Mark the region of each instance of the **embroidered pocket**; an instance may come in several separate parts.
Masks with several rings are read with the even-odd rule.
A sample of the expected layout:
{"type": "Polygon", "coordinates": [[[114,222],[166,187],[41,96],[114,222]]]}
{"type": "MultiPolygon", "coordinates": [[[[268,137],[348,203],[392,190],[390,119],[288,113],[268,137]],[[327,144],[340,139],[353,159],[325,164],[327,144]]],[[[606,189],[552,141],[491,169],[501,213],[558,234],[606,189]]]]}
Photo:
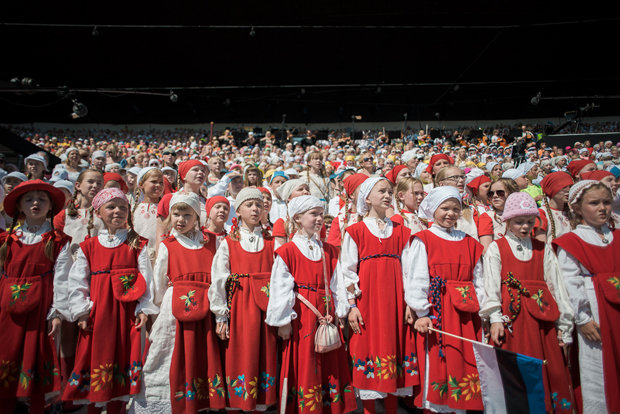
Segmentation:
{"type": "Polygon", "coordinates": [[[4,279],[2,286],[1,306],[3,310],[16,315],[20,315],[28,313],[35,309],[41,300],[42,292],[42,285],[41,276],[31,276],[27,277],[11,278],[4,279]]]}
{"type": "Polygon", "coordinates": [[[110,271],[110,277],[115,298],[122,302],[131,302],[139,300],[146,290],[146,282],[142,274],[138,270],[137,268],[127,268],[125,269],[115,269],[110,271]]]}
{"type": "Polygon", "coordinates": [[[256,304],[262,311],[266,312],[269,300],[270,292],[270,280],[271,272],[262,272],[260,273],[254,273],[250,275],[250,288],[256,304]]]}
{"type": "Polygon", "coordinates": [[[602,273],[595,276],[596,280],[597,279],[594,283],[600,285],[599,289],[607,301],[612,304],[620,305],[620,274],[602,273]]]}
{"type": "Polygon", "coordinates": [[[210,309],[208,295],[209,283],[197,281],[175,281],[173,285],[172,300],[172,313],[175,318],[182,322],[195,322],[204,319],[207,315],[210,309]]]}
{"type": "Polygon", "coordinates": [[[462,281],[446,280],[445,287],[453,305],[456,309],[463,312],[474,313],[479,311],[480,307],[474,287],[473,282],[469,281],[462,281]]]}
{"type": "Polygon", "coordinates": [[[525,307],[532,317],[540,321],[555,322],[560,316],[559,310],[556,302],[548,288],[548,287],[545,281],[537,281],[527,280],[522,282],[523,286],[529,291],[529,297],[523,296],[522,301],[525,305],[525,307]]]}

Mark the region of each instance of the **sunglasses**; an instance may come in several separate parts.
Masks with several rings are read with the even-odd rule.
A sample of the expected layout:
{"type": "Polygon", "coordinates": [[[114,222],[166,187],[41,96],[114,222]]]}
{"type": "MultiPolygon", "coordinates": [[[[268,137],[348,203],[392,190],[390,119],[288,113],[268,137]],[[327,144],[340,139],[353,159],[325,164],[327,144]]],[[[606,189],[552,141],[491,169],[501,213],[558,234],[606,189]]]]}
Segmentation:
{"type": "Polygon", "coordinates": [[[372,161],[373,161],[373,158],[371,157],[366,157],[361,160],[365,162],[372,161]]]}
{"type": "Polygon", "coordinates": [[[492,197],[495,195],[497,195],[499,197],[505,197],[506,195],[506,194],[505,190],[498,190],[494,191],[490,190],[492,191],[488,191],[488,197],[492,197]]]}

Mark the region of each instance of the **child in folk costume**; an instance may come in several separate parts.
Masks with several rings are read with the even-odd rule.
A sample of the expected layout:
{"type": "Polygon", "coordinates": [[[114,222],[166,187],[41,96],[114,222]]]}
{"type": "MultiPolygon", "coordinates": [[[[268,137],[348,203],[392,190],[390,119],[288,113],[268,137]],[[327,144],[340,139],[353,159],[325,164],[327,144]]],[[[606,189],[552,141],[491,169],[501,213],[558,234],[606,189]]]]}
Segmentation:
{"type": "Polygon", "coordinates": [[[568,196],[570,188],[574,183],[572,177],[568,174],[561,171],[550,173],[544,177],[540,184],[544,194],[542,207],[539,209],[540,215],[534,232],[536,239],[545,242],[551,242],[558,237],[571,231],[571,222],[570,212],[568,206],[568,196]]]}
{"type": "Polygon", "coordinates": [[[171,233],[160,245],[155,266],[155,303],[160,306],[160,312],[154,324],[149,338],[151,342],[144,366],[144,392],[134,406],[135,412],[157,412],[194,413],[202,409],[221,409],[226,406],[225,385],[223,376],[219,341],[216,335],[213,317],[210,312],[207,294],[211,279],[210,271],[215,249],[216,237],[209,235],[204,235],[198,226],[201,211],[199,198],[195,193],[185,194],[176,193],[170,200],[170,220],[171,233]]]}
{"type": "Polygon", "coordinates": [[[485,249],[495,240],[502,238],[506,233],[506,223],[502,220],[502,216],[507,197],[511,194],[520,191],[515,181],[509,178],[499,178],[492,183],[487,193],[492,209],[480,214],[478,222],[478,228],[479,240],[485,249]]]}
{"type": "Polygon", "coordinates": [[[517,192],[509,195],[501,219],[508,223],[506,236],[491,243],[485,254],[484,263],[484,280],[486,299],[480,312],[483,318],[491,321],[490,335],[496,346],[546,361],[543,372],[547,412],[573,412],[573,403],[568,367],[563,356],[562,347],[572,342],[572,320],[573,314],[555,255],[550,245],[530,237],[539,212],[536,201],[526,192],[517,192]]]}
{"type": "Polygon", "coordinates": [[[472,346],[469,342],[432,332],[428,333],[430,327],[473,340],[481,340],[481,320],[478,315],[479,303],[483,302],[484,294],[481,257],[483,249],[479,242],[454,227],[461,212],[461,196],[457,188],[450,186],[441,186],[431,190],[419,207],[419,217],[434,222],[430,228],[416,234],[411,246],[411,253],[403,265],[409,272],[405,294],[407,303],[416,313],[417,347],[420,358],[425,357],[420,365],[420,375],[422,386],[415,399],[416,406],[440,412],[483,409],[477,368],[472,346]]]}
{"type": "Polygon", "coordinates": [[[40,180],[25,181],[14,188],[4,201],[5,212],[13,219],[8,231],[0,233],[0,262],[4,276],[0,279],[0,344],[0,402],[5,412],[13,412],[18,399],[29,402],[29,412],[43,413],[46,398],[59,393],[60,382],[54,337],[60,330],[61,319],[69,319],[66,307],[66,283],[72,260],[69,250],[69,238],[53,228],[51,217],[62,209],[64,197],[61,191],[40,180]],[[15,231],[18,219],[24,220],[19,230],[15,231]]]}
{"type": "Polygon", "coordinates": [[[206,203],[207,221],[203,231],[216,240],[216,250],[227,235],[225,227],[230,211],[230,202],[225,196],[213,196],[208,199],[206,203]]]}
{"type": "Polygon", "coordinates": [[[417,212],[419,205],[424,197],[423,183],[418,179],[410,177],[406,177],[397,182],[395,191],[396,209],[396,214],[391,217],[392,221],[403,224],[410,229],[412,234],[414,234],[427,228],[427,224],[420,221],[417,216],[417,212]]]}
{"type": "Polygon", "coordinates": [[[270,221],[269,214],[272,204],[272,197],[271,193],[268,188],[264,187],[257,187],[263,195],[263,199],[264,203],[263,212],[261,218],[261,225],[265,231],[265,233],[272,237],[273,223],[270,221]]]}
{"type": "Polygon", "coordinates": [[[164,179],[162,171],[155,167],[146,167],[141,170],[137,176],[134,194],[135,203],[132,210],[135,230],[140,236],[148,240],[147,248],[152,264],[155,260],[157,239],[156,233],[157,227],[157,214],[158,204],[163,194],[164,188],[164,179]]]}
{"type": "Polygon", "coordinates": [[[278,334],[285,342],[280,380],[280,404],[286,404],[286,413],[306,412],[345,413],[355,410],[356,402],[351,383],[346,351],[343,346],[325,353],[315,352],[315,332],[321,320],[331,322],[335,315],[329,281],[335,273],[338,256],[337,249],[320,241],[318,235],[323,225],[324,202],[313,196],[303,195],[289,201],[288,212],[298,230],[289,242],[277,249],[275,262],[271,274],[269,302],[265,322],[271,326],[278,327],[278,334]],[[321,315],[320,319],[304,302],[308,301],[321,315]]]}
{"type": "MultiPolygon", "coordinates": [[[[310,191],[308,183],[301,179],[294,179],[286,182],[278,188],[281,199],[287,203],[295,197],[303,195],[309,195],[310,191]]],[[[274,224],[272,234],[275,239],[276,247],[280,246],[289,241],[289,239],[294,231],[294,224],[290,218],[287,215],[286,217],[277,219],[274,224]]]]}
{"type": "MultiPolygon", "coordinates": [[[[614,176],[610,171],[602,170],[597,170],[581,174],[583,179],[600,181],[606,185],[611,189],[612,195],[616,194],[620,183],[618,183],[614,176]]],[[[620,215],[613,208],[613,202],[612,205],[612,210],[610,223],[609,223],[612,229],[620,228],[620,215]]]]}
{"type": "Polygon", "coordinates": [[[605,184],[592,180],[582,180],[573,185],[569,193],[568,202],[577,224],[573,231],[553,240],[571,304],[575,315],[575,323],[577,327],[579,362],[584,413],[605,412],[620,412],[620,379],[618,375],[620,368],[620,334],[618,330],[620,323],[620,230],[610,230],[608,223],[611,215],[612,193],[605,184]]]}
{"type": "Polygon", "coordinates": [[[146,248],[146,240],[139,237],[132,227],[130,208],[125,194],[119,189],[112,187],[101,191],[93,200],[93,209],[105,226],[96,237],[89,238],[82,242],[69,276],[69,303],[72,320],[77,321],[81,330],[78,338],[75,365],[62,399],[85,403],[94,403],[96,407],[106,406],[109,413],[122,410],[123,403],[130,395],[138,393],[141,385],[142,363],[141,330],[149,315],[158,313],[158,308],[153,304],[152,269],[146,248]]]}
{"type": "Polygon", "coordinates": [[[352,383],[359,397],[363,400],[365,413],[374,413],[375,400],[385,398],[386,413],[396,413],[397,396],[412,396],[412,387],[419,384],[414,336],[412,330],[413,314],[404,302],[403,271],[400,259],[409,247],[410,230],[386,217],[386,212],[392,205],[392,187],[389,181],[382,177],[370,177],[360,186],[357,204],[357,214],[366,215],[363,220],[347,227],[342,244],[336,290],[339,291],[338,303],[345,305],[339,307],[338,316],[342,318],[347,316],[345,303],[349,302],[348,320],[354,334],[350,338],[349,350],[353,366],[352,383]]]}
{"type": "Polygon", "coordinates": [[[210,307],[216,318],[216,331],[219,337],[226,342],[225,361],[226,385],[229,398],[228,407],[246,411],[266,409],[277,402],[277,351],[276,330],[264,323],[269,296],[269,281],[273,264],[274,239],[264,237],[260,222],[263,206],[262,192],[255,188],[244,188],[236,195],[235,206],[240,223],[220,245],[213,260],[211,276],[212,280],[209,292],[210,307]]]}
{"type": "Polygon", "coordinates": [[[357,200],[360,185],[369,177],[365,174],[360,173],[356,173],[343,178],[343,193],[344,197],[341,201],[340,209],[337,215],[332,222],[328,236],[327,242],[336,247],[340,247],[347,227],[358,221],[358,214],[356,214],[357,200]]]}

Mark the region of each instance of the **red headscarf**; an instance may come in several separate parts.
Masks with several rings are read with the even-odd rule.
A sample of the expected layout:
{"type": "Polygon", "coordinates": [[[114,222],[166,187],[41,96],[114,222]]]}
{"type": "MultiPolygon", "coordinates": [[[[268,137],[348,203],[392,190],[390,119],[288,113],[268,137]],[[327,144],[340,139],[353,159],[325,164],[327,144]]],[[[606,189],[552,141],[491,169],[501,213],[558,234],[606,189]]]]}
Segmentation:
{"type": "Polygon", "coordinates": [[[594,171],[586,172],[581,175],[581,178],[585,180],[595,180],[599,181],[608,176],[614,176],[611,172],[604,170],[596,170],[594,171]]]}
{"type": "Polygon", "coordinates": [[[195,160],[188,160],[183,162],[179,164],[178,169],[179,177],[181,181],[184,181],[186,174],[188,173],[190,169],[196,166],[200,166],[206,169],[206,166],[199,160],[193,159],[195,160]]]}
{"type": "Polygon", "coordinates": [[[483,174],[478,177],[477,177],[467,184],[467,188],[469,188],[473,195],[477,195],[479,190],[480,185],[484,183],[491,182],[491,180],[488,176],[483,174]]]}
{"type": "Polygon", "coordinates": [[[368,175],[360,173],[350,175],[343,180],[343,185],[346,193],[351,196],[356,189],[368,178],[368,175]]]}
{"type": "Polygon", "coordinates": [[[439,153],[441,154],[436,154],[432,156],[429,162],[429,164],[426,170],[428,173],[432,174],[432,170],[435,163],[438,161],[443,159],[448,161],[450,164],[454,164],[454,160],[449,156],[447,154],[439,153]]]}
{"type": "Polygon", "coordinates": [[[127,185],[120,174],[116,173],[108,172],[103,174],[104,182],[104,187],[110,181],[114,181],[119,183],[121,191],[126,194],[129,190],[127,185]]]}
{"type": "Polygon", "coordinates": [[[385,176],[393,185],[397,185],[396,180],[398,174],[404,169],[408,167],[404,165],[397,165],[387,173],[386,172],[385,176]]]}
{"type": "Polygon", "coordinates": [[[562,171],[558,171],[549,174],[544,177],[540,184],[543,192],[550,198],[552,198],[561,190],[567,186],[570,186],[574,184],[572,177],[568,174],[562,171]]]}
{"type": "Polygon", "coordinates": [[[271,193],[268,188],[262,187],[258,187],[258,190],[262,193],[266,194],[270,196],[270,198],[273,198],[271,193]]]}
{"type": "Polygon", "coordinates": [[[205,208],[206,208],[207,218],[210,214],[210,211],[213,206],[218,203],[223,203],[229,206],[230,208],[230,203],[228,199],[226,197],[222,196],[213,196],[207,200],[205,208]]]}
{"type": "Polygon", "coordinates": [[[587,160],[575,160],[570,162],[567,166],[567,168],[570,172],[573,178],[576,178],[579,174],[586,166],[590,164],[594,164],[595,163],[591,160],[585,159],[587,160]]]}

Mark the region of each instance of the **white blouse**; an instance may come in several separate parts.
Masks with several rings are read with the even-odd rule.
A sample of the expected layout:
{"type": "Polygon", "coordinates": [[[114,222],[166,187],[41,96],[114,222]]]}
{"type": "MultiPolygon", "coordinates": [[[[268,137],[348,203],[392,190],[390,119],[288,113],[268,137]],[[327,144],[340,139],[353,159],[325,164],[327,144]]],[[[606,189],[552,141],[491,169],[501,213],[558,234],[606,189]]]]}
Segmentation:
{"type": "MultiPolygon", "coordinates": [[[[266,318],[265,322],[269,325],[278,327],[283,326],[289,323],[299,315],[293,310],[296,300],[296,294],[294,290],[295,284],[295,280],[286,263],[280,256],[276,255],[271,275],[270,286],[270,295],[266,318]]],[[[297,232],[291,240],[306,258],[313,261],[321,261],[322,242],[318,238],[316,234],[310,238],[297,232]]],[[[330,289],[333,293],[332,298],[336,293],[332,282],[330,282],[330,289]]],[[[336,278],[336,270],[335,268],[333,274],[329,276],[332,281],[336,278]]],[[[348,301],[346,305],[346,310],[348,310],[348,301]]]]}
{"type": "MultiPolygon", "coordinates": [[[[53,302],[47,314],[47,320],[51,319],[55,317],[59,317],[65,320],[70,320],[70,316],[67,304],[68,302],[68,280],[69,274],[73,261],[70,251],[70,244],[68,241],[61,249],[54,265],[53,288],[53,302]]],[[[25,223],[16,230],[15,233],[23,244],[28,245],[32,245],[42,242],[42,235],[52,230],[49,221],[45,221],[41,226],[32,229],[25,223]]]]}
{"type": "MultiPolygon", "coordinates": [[[[71,317],[70,321],[77,321],[80,317],[89,313],[92,308],[93,303],[90,297],[90,283],[91,277],[89,263],[82,249],[79,248],[76,259],[69,273],[69,308],[71,317]]],[[[146,291],[139,300],[135,310],[135,316],[141,312],[147,315],[153,315],[158,313],[159,309],[153,302],[154,295],[153,272],[147,249],[142,249],[138,257],[138,268],[140,272],[144,277],[146,282],[146,291]]],[[[100,244],[105,248],[113,248],[118,246],[127,240],[127,230],[118,230],[114,235],[109,235],[107,229],[102,229],[97,237],[100,244]]]]}
{"type": "MultiPolygon", "coordinates": [[[[595,291],[590,273],[575,257],[560,247],[557,247],[557,255],[564,281],[575,317],[575,323],[579,326],[590,322],[593,318],[587,291],[595,291]]],[[[604,247],[610,244],[613,240],[613,234],[607,225],[602,225],[602,233],[608,241],[608,244],[603,243],[602,239],[593,227],[586,225],[578,225],[573,232],[586,243],[600,247],[604,247]]]]}
{"type": "MultiPolygon", "coordinates": [[[[168,259],[169,255],[166,245],[160,242],[154,267],[154,301],[155,305],[160,306],[164,295],[168,287],[169,278],[168,277],[168,259]]],[[[170,233],[171,236],[175,237],[182,247],[191,250],[197,250],[203,247],[202,241],[205,239],[201,232],[195,231],[192,238],[190,238],[173,228],[170,233]]]]}
{"type": "MultiPolygon", "coordinates": [[[[422,241],[416,237],[411,243],[411,247],[410,251],[403,255],[403,269],[405,269],[405,298],[406,302],[416,313],[418,317],[423,317],[428,315],[431,305],[428,299],[428,293],[430,284],[430,280],[426,247],[422,241]]],[[[452,241],[461,241],[466,237],[466,233],[462,231],[454,229],[446,229],[434,223],[429,229],[432,233],[445,240],[452,241]]],[[[482,274],[482,260],[480,259],[475,265],[473,272],[473,282],[479,303],[484,303],[485,298],[482,274]]]]}
{"type": "Polygon", "coordinates": [[[133,213],[133,222],[135,231],[142,237],[148,239],[149,256],[154,260],[155,254],[157,219],[157,212],[158,204],[157,204],[143,202],[138,204],[138,205],[133,213]]]}
{"type": "MultiPolygon", "coordinates": [[[[227,305],[227,295],[225,287],[226,282],[230,274],[230,255],[228,243],[226,239],[220,245],[215,254],[212,265],[211,278],[212,282],[208,294],[211,312],[216,316],[216,322],[226,322],[228,319],[229,311],[227,305]]],[[[256,226],[253,232],[244,226],[240,226],[240,244],[242,249],[248,252],[257,252],[262,250],[265,244],[262,234],[262,230],[260,226],[256,226]]]]}
{"type": "MultiPolygon", "coordinates": [[[[489,319],[491,323],[504,322],[505,318],[501,311],[502,303],[501,293],[502,291],[501,256],[496,240],[490,244],[486,252],[483,263],[484,277],[484,286],[487,300],[481,304],[480,316],[484,319],[489,319]]],[[[556,324],[558,330],[562,332],[562,342],[567,343],[572,343],[573,314],[566,289],[561,276],[559,264],[550,244],[546,244],[544,252],[544,279],[558,306],[560,316],[556,324]]],[[[505,235],[514,257],[521,261],[529,261],[533,255],[531,238],[520,239],[510,231],[505,235]],[[521,251],[517,247],[521,245],[521,251]]]]}

